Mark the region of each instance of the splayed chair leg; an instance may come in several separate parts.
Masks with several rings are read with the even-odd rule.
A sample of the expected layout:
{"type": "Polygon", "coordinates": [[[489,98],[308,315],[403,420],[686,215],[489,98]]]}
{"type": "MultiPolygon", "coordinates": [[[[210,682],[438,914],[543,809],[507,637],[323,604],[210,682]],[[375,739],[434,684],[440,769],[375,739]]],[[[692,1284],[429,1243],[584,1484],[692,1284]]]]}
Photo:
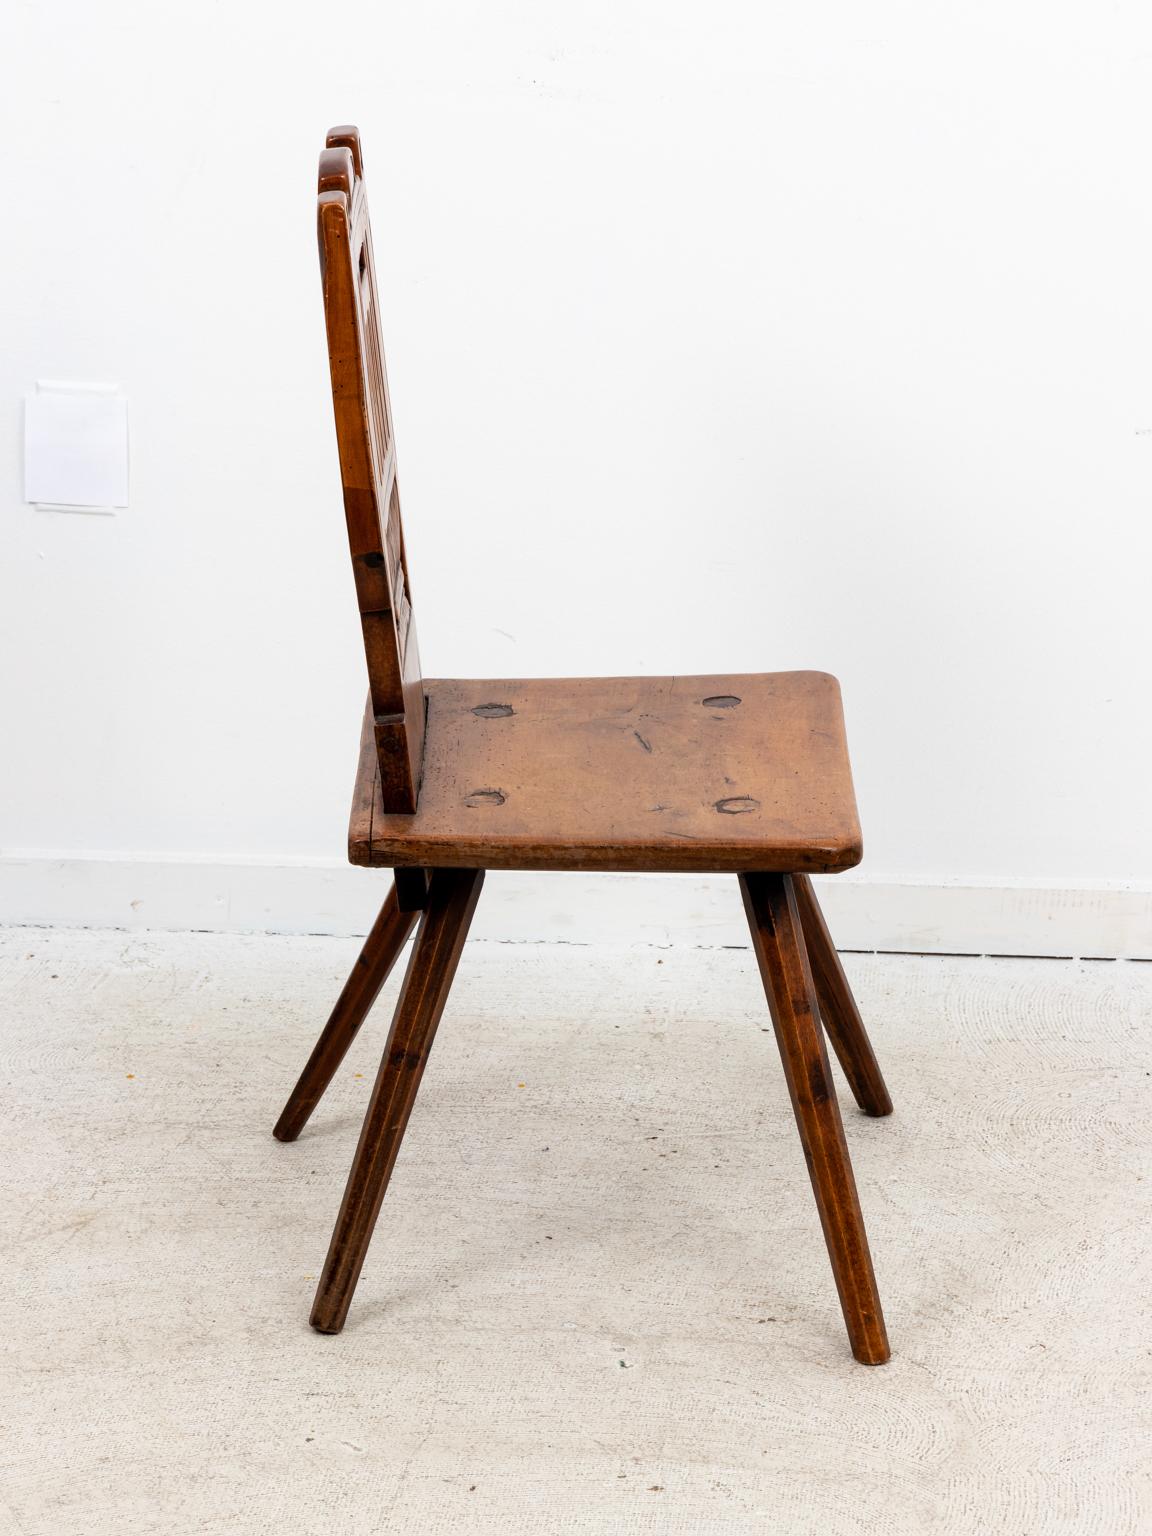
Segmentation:
{"type": "Polygon", "coordinates": [[[882,1364],[891,1355],[853,1174],[817,1012],[817,1003],[791,875],[752,874],[739,877],[754,947],[761,972],[853,1354],[865,1364],[882,1364]]]}
{"type": "Polygon", "coordinates": [[[878,1117],[890,1115],[893,1106],[880,1068],[809,877],[801,874],[792,876],[793,884],[822,1021],[858,1105],[868,1115],[878,1117]]]}
{"type": "Polygon", "coordinates": [[[484,877],[483,870],[436,869],[432,873],[426,905],[350,1174],[310,1319],[313,1327],[323,1333],[338,1333],[343,1326],[415,1099],[433,1040],[453,980],[484,877]]]}
{"type": "Polygon", "coordinates": [[[322,1033],[272,1132],[279,1141],[290,1142],[298,1137],[327,1088],[380,991],[420,914],[399,910],[396,885],[393,885],[322,1033]]]}

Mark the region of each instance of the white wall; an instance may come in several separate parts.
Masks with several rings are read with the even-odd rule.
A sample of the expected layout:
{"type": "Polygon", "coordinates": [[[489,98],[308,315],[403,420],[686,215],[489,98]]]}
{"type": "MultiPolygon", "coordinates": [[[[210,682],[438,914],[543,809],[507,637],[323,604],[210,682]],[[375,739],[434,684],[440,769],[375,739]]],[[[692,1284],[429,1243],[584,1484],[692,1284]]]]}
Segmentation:
{"type": "Polygon", "coordinates": [[[827,668],[844,682],[871,876],[926,882],[1121,887],[1152,875],[1148,483],[1152,474],[1152,12],[1131,4],[751,4],[350,4],[339,8],[63,0],[7,15],[1,473],[4,751],[0,843],[5,852],[340,860],[364,683],[342,528],[313,234],[314,158],[330,121],[358,120],[365,141],[422,653],[429,676],[827,668]],[[119,381],[132,402],[132,506],[111,519],[40,512],[21,504],[21,396],[37,377],[119,381]]]}

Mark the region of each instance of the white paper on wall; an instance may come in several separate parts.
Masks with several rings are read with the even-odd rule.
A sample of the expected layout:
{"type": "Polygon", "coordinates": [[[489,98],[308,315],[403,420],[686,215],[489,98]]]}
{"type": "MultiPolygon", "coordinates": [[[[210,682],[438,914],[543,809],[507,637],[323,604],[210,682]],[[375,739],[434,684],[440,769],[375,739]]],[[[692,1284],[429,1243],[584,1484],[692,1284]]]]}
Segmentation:
{"type": "Polygon", "coordinates": [[[33,504],[80,510],[108,510],[128,506],[128,403],[115,386],[38,381],[36,388],[25,399],[25,500],[33,504]]]}

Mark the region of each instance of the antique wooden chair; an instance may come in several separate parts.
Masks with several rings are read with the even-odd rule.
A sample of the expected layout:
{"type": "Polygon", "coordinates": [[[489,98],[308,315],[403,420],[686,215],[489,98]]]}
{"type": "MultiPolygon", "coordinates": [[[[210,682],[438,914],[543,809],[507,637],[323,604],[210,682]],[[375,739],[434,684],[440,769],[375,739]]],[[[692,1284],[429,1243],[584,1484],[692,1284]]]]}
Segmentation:
{"type": "Polygon", "coordinates": [[[839,872],[860,862],[861,844],[837,682],[818,672],[696,677],[434,680],[421,677],[400,511],[392,417],[381,341],[360,139],[353,126],[331,130],[319,167],[318,227],[331,377],[347,526],[368,667],[369,689],[350,827],[350,861],[394,869],[394,884],[274,1133],[283,1142],[297,1138],[342,1060],[417,920],[420,924],[311,1315],[312,1327],[329,1334],[342,1329],[487,869],[728,872],[737,875],[853,1353],[862,1363],[882,1364],[890,1350],[821,1027],[827,1031],[861,1110],[876,1117],[891,1112],[887,1091],[811,885],[809,872],[839,872]]]}

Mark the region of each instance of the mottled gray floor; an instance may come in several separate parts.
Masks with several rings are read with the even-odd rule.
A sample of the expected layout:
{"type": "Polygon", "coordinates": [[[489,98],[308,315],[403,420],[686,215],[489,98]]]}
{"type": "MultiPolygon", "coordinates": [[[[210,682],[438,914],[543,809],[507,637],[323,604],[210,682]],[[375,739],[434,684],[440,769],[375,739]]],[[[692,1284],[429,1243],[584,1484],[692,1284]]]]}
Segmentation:
{"type": "Polygon", "coordinates": [[[902,957],[848,957],[898,1108],[889,1121],[868,1121],[843,1104],[896,1356],[887,1368],[867,1370],[850,1359],[759,986],[748,951],[477,945],[468,948],[345,1334],[319,1338],[305,1321],[383,1035],[395,980],[314,1122],[295,1147],[275,1144],[268,1131],[357,946],[353,940],[13,931],[0,935],[0,1061],[4,1076],[4,1388],[0,1528],[17,1536],[189,1536],[550,1533],[1008,1533],[1124,1536],[1149,1530],[1149,1155],[1152,969],[1149,965],[902,957]]]}

